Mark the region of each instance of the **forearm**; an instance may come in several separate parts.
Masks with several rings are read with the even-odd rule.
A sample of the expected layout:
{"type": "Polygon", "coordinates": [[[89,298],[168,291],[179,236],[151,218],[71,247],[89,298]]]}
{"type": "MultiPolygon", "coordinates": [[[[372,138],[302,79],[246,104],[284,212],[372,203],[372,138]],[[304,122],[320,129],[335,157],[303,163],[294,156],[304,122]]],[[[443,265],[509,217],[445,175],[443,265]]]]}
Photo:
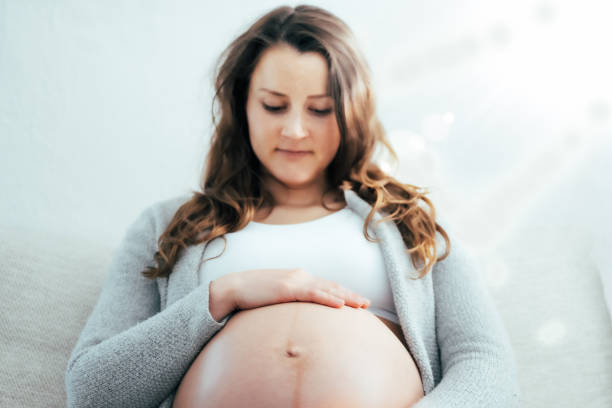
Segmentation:
{"type": "Polygon", "coordinates": [[[154,406],[174,390],[191,363],[202,347],[226,322],[213,321],[206,309],[207,287],[199,287],[164,310],[140,322],[130,322],[130,328],[122,331],[120,327],[109,327],[108,322],[113,322],[109,305],[101,304],[94,312],[70,358],[66,373],[67,407],[117,407],[122,406],[139,407],[154,406]]]}

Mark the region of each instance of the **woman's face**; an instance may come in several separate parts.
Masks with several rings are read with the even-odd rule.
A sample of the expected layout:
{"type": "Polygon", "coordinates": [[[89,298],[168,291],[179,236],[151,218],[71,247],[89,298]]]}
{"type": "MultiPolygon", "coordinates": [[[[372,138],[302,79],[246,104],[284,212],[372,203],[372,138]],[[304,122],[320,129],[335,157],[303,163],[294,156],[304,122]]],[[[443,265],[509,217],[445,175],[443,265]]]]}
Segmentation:
{"type": "Polygon", "coordinates": [[[302,188],[312,186],[325,186],[325,170],[336,154],[340,141],[340,134],[334,111],[334,100],[326,93],[328,73],[327,62],[323,56],[314,52],[301,53],[289,45],[282,44],[269,47],[262,55],[252,74],[248,93],[246,110],[250,142],[255,154],[271,177],[288,188],[302,188]]]}

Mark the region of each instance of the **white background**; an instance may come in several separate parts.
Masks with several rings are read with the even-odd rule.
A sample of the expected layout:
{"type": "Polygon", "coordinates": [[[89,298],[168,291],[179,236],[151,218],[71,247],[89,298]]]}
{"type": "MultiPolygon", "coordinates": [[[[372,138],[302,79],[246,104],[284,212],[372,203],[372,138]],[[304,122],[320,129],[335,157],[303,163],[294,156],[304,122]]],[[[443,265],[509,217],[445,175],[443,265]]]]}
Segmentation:
{"type": "MultiPolygon", "coordinates": [[[[487,1],[379,2],[349,1],[314,1],[344,19],[355,33],[372,69],[379,115],[401,160],[395,167],[381,154],[381,163],[404,182],[427,187],[438,212],[454,223],[457,231],[474,250],[491,255],[506,238],[534,225],[567,227],[579,231],[603,275],[610,275],[610,262],[604,258],[609,248],[612,146],[612,59],[610,49],[612,7],[605,1],[487,1]]],[[[0,0],[0,226],[50,230],[116,245],[130,223],[141,210],[155,201],[197,190],[211,128],[212,66],[224,47],[260,15],[280,3],[268,1],[78,1],[74,0],[40,1],[0,0]]],[[[559,252],[570,253],[576,244],[568,236],[559,252]]]]}

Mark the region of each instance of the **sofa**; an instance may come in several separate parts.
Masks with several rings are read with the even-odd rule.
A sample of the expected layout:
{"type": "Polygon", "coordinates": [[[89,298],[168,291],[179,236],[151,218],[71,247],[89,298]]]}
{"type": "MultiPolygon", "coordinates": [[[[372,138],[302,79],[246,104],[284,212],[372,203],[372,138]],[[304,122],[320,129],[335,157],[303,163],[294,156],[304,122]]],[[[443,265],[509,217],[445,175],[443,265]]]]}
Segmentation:
{"type": "MultiPolygon", "coordinates": [[[[486,267],[488,289],[495,302],[508,330],[518,363],[523,408],[539,408],[612,407],[612,326],[603,291],[597,264],[593,260],[590,248],[592,240],[587,231],[565,226],[532,226],[528,234],[518,230],[499,243],[494,252],[481,255],[486,267]],[[567,242],[569,236],[573,240],[572,251],[559,251],[567,242]],[[537,247],[537,256],[524,256],[532,252],[537,247]]],[[[2,302],[0,325],[0,407],[65,407],[64,373],[70,353],[96,301],[115,246],[84,236],[69,236],[59,232],[0,226],[0,268],[3,282],[0,286],[0,298],[2,302]]]]}

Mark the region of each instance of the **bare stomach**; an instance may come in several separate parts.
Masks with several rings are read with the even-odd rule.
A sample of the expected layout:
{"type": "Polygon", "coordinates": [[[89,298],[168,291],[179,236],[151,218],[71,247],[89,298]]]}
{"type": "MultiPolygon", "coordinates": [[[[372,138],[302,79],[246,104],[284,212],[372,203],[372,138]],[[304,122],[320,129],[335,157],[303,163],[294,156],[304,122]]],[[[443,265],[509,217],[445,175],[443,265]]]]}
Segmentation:
{"type": "Polygon", "coordinates": [[[175,396],[173,408],[228,408],[232,407],[269,408],[362,408],[370,407],[407,408],[424,396],[423,387],[418,369],[407,349],[381,319],[366,309],[358,309],[346,306],[338,309],[310,302],[291,302],[240,311],[233,315],[224,327],[207,343],[184,376],[175,396]]]}

